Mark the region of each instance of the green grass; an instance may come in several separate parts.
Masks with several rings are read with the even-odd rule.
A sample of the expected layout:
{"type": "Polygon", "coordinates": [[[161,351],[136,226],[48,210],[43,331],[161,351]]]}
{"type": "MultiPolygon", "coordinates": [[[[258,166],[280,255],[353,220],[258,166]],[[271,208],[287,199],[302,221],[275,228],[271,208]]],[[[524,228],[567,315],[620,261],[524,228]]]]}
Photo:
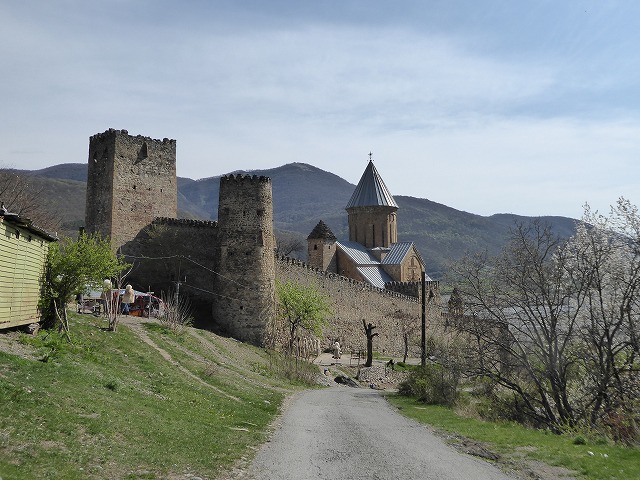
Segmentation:
{"type": "Polygon", "coordinates": [[[450,432],[487,444],[491,450],[511,458],[519,455],[551,465],[564,467],[574,471],[586,479],[602,479],[619,480],[640,479],[640,449],[613,445],[601,439],[590,440],[584,436],[572,435],[556,435],[545,431],[529,429],[513,423],[500,423],[486,422],[458,415],[448,408],[422,404],[412,399],[391,394],[388,399],[392,404],[398,407],[403,414],[420,422],[431,425],[443,431],[450,432]]]}
{"type": "Polygon", "coordinates": [[[0,401],[3,408],[0,417],[0,477],[13,479],[52,478],[78,479],[91,478],[164,478],[189,474],[213,479],[249,453],[250,448],[265,441],[265,431],[277,412],[285,394],[297,388],[294,383],[271,373],[269,356],[261,350],[204,332],[173,335],[154,326],[145,331],[155,344],[171,356],[171,363],[123,324],[116,333],[103,330],[106,321],[92,316],[72,315],[71,320],[72,346],[55,334],[42,332],[35,338],[24,336],[24,341],[36,349],[37,359],[28,359],[0,352],[0,401]]]}

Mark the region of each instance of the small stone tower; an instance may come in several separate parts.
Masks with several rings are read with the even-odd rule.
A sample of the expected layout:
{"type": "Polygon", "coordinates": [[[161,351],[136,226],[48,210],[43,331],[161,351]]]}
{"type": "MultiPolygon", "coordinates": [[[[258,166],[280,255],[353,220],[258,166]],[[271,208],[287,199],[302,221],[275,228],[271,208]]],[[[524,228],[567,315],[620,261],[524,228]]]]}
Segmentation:
{"type": "Polygon", "coordinates": [[[381,247],[385,248],[397,242],[397,214],[398,206],[383,181],[374,165],[371,159],[346,207],[348,213],[349,235],[349,240],[356,242],[370,249],[381,247]]]}
{"type": "Polygon", "coordinates": [[[312,231],[307,238],[308,244],[308,264],[313,267],[326,271],[336,273],[337,269],[336,243],[337,239],[328,226],[321,220],[312,231]]]}
{"type": "Polygon", "coordinates": [[[157,217],[177,218],[176,145],[176,141],[168,139],[156,140],[141,136],[130,136],[126,130],[110,129],[104,132],[90,137],[89,148],[85,227],[88,233],[99,233],[110,238],[115,250],[134,238],[142,228],[148,225],[157,217]]]}
{"type": "Polygon", "coordinates": [[[263,345],[267,326],[275,311],[275,272],[272,187],[270,178],[262,176],[227,175],[220,179],[218,223],[219,244],[217,248],[214,284],[215,299],[213,309],[214,320],[236,338],[258,345],[263,345]]]}

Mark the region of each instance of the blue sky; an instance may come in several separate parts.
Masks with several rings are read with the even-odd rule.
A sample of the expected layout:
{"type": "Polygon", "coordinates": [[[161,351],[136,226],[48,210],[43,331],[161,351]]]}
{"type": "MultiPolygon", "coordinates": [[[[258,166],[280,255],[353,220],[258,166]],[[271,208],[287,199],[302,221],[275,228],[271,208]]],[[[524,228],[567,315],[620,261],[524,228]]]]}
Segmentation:
{"type": "Polygon", "coordinates": [[[87,161],[88,137],[109,128],[126,129],[132,134],[177,139],[178,175],[199,179],[242,169],[272,168],[291,162],[306,162],[357,183],[370,153],[392,194],[421,197],[477,214],[507,213],[580,217],[585,202],[604,213],[622,195],[640,204],[640,1],[459,1],[264,1],[62,0],[56,1],[0,0],[0,165],[33,170],[61,163],[87,161]]]}

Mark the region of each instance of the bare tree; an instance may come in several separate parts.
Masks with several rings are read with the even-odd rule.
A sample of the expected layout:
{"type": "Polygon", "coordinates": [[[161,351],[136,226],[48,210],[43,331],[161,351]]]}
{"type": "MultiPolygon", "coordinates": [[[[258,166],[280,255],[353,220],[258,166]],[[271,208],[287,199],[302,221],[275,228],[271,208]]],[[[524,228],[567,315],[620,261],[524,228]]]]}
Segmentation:
{"type": "Polygon", "coordinates": [[[366,361],[364,365],[366,367],[371,367],[373,358],[373,338],[379,334],[372,331],[377,327],[369,323],[368,325],[363,318],[363,325],[365,333],[367,340],[367,357],[366,361]]]}
{"type": "Polygon", "coordinates": [[[0,168],[0,200],[7,210],[22,217],[30,219],[33,223],[39,227],[52,232],[56,231],[60,228],[61,222],[61,216],[47,208],[47,204],[44,194],[44,188],[37,185],[28,175],[12,169],[4,168],[0,168]]]}
{"type": "Polygon", "coordinates": [[[417,318],[401,310],[397,310],[394,314],[394,318],[398,320],[403,340],[403,362],[406,362],[409,354],[410,341],[418,329],[419,327],[417,318]]]}
{"type": "Polygon", "coordinates": [[[120,292],[123,287],[126,277],[130,274],[135,265],[131,264],[125,269],[113,276],[113,280],[115,281],[115,289],[112,289],[113,283],[111,280],[105,280],[103,285],[104,289],[103,295],[105,296],[105,314],[107,317],[110,331],[116,332],[118,327],[121,302],[120,292]]]}
{"type": "Polygon", "coordinates": [[[636,422],[638,375],[638,355],[640,345],[638,339],[638,329],[640,310],[638,295],[640,288],[640,216],[636,207],[622,197],[607,216],[593,212],[586,206],[582,224],[578,226],[576,234],[566,248],[573,252],[576,270],[581,270],[589,282],[587,307],[583,315],[583,324],[580,332],[583,343],[581,358],[583,362],[585,407],[589,413],[589,419],[592,424],[609,421],[615,416],[613,423],[619,424],[621,415],[629,430],[624,436],[636,437],[638,433],[636,422]]]}
{"type": "Polygon", "coordinates": [[[277,233],[277,237],[276,254],[284,256],[292,256],[298,259],[303,252],[306,244],[300,234],[293,232],[281,232],[283,231],[277,233]]]}
{"type": "Polygon", "coordinates": [[[184,295],[179,296],[175,293],[171,293],[166,295],[162,294],[162,306],[158,318],[161,324],[176,333],[182,333],[187,327],[191,326],[193,322],[193,318],[191,314],[191,306],[188,298],[184,295]]]}
{"type": "Polygon", "coordinates": [[[574,425],[578,416],[570,395],[572,381],[578,381],[571,373],[576,361],[576,332],[578,316],[586,297],[587,284],[583,278],[574,271],[560,240],[552,234],[549,227],[534,221],[531,225],[519,225],[512,231],[511,240],[502,253],[493,259],[484,255],[468,256],[454,267],[460,291],[473,322],[460,322],[459,327],[476,337],[476,361],[471,365],[472,373],[489,379],[517,396],[523,413],[537,423],[556,429],[562,425],[574,425]]]}

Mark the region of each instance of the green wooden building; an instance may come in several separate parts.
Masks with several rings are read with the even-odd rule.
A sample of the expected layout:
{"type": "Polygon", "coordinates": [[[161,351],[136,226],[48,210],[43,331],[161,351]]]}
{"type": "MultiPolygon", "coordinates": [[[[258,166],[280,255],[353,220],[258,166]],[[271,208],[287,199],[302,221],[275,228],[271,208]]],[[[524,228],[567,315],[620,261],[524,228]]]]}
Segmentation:
{"type": "Polygon", "coordinates": [[[50,242],[57,240],[56,237],[33,225],[30,221],[15,214],[9,213],[2,209],[0,213],[0,329],[33,323],[40,320],[38,305],[40,294],[41,279],[46,260],[50,242]]]}

